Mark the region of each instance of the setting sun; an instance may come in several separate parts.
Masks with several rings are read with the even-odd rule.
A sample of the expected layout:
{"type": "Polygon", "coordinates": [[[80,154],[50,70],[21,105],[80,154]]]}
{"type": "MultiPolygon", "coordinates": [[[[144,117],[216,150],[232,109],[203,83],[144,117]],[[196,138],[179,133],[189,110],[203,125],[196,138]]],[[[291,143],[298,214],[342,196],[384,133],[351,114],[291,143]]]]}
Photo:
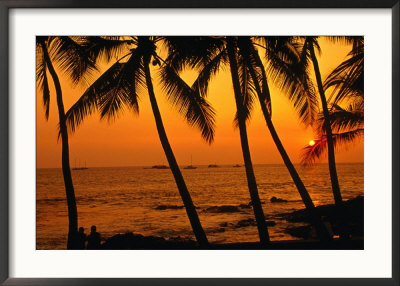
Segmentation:
{"type": "Polygon", "coordinates": [[[315,145],[316,142],[314,140],[310,140],[309,142],[309,146],[311,146],[315,145]]]}

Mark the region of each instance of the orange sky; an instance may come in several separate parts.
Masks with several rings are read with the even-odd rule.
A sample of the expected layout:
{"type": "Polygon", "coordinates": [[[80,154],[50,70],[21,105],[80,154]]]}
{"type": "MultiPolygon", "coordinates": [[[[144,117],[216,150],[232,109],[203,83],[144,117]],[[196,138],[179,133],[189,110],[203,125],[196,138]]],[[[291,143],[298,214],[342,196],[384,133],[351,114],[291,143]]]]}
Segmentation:
{"type": "MultiPolygon", "coordinates": [[[[98,113],[87,118],[74,134],[69,135],[71,167],[84,162],[90,167],[105,166],[140,166],[160,164],[167,164],[158,136],[147,93],[143,92],[140,96],[139,106],[140,110],[139,116],[133,115],[128,109],[113,122],[100,121],[98,113]]],[[[180,165],[190,164],[190,158],[192,154],[194,165],[223,164],[243,163],[238,129],[234,128],[233,123],[235,105],[229,68],[224,68],[210,84],[208,99],[216,111],[216,127],[215,140],[210,146],[202,139],[198,130],[189,126],[166,99],[159,86],[157,75],[153,71],[153,81],[157,98],[169,140],[180,165]]],[[[313,138],[312,129],[301,124],[291,104],[286,96],[271,86],[273,121],[280,137],[293,162],[300,162],[301,149],[313,138]]],[[[57,130],[58,118],[54,87],[50,85],[51,101],[49,122],[45,120],[42,95],[37,96],[37,168],[61,167],[61,142],[57,142],[57,130]]],[[[248,129],[248,134],[253,164],[274,163],[282,163],[281,158],[272,140],[259,107],[256,103],[248,129]]],[[[333,44],[320,39],[322,52],[319,61],[323,79],[344,59],[350,47],[339,44],[333,44]]],[[[363,162],[363,140],[347,149],[342,148],[336,151],[337,162],[363,162]]],[[[61,76],[64,104],[66,111],[80,96],[85,89],[79,86],[73,87],[67,77],[61,76]]],[[[186,79],[192,78],[186,74],[186,79]]],[[[319,162],[326,162],[325,158],[319,162]]]]}

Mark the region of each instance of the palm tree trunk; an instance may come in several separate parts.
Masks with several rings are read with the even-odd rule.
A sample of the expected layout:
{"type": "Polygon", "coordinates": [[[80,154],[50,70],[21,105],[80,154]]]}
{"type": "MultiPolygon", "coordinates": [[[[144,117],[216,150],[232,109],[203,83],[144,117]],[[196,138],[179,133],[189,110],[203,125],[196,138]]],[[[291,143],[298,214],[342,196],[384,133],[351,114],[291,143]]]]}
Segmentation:
{"type": "Polygon", "coordinates": [[[323,87],[318,61],[316,57],[313,44],[309,41],[310,48],[310,52],[314,68],[316,79],[321,101],[323,110],[324,118],[324,123],[326,132],[328,148],[328,156],[330,175],[332,187],[335,203],[337,205],[342,205],[342,198],[340,190],[337,172],[336,167],[334,149],[330,119],[330,117],[325,94],[323,87]]]}
{"type": "Polygon", "coordinates": [[[290,159],[277,133],[272,121],[270,110],[266,109],[268,103],[266,99],[270,99],[270,94],[265,72],[264,67],[258,54],[254,49],[253,52],[254,56],[258,65],[262,71],[263,92],[261,89],[257,77],[253,68],[249,65],[249,70],[257,92],[259,100],[266,123],[275,144],[290,174],[292,179],[295,184],[304,204],[310,215],[311,221],[314,226],[321,241],[330,241],[332,238],[328,231],[319,214],[316,213],[315,206],[306,188],[293,164],[290,159]]]}
{"type": "Polygon", "coordinates": [[[318,88],[321,100],[323,110],[324,118],[324,126],[326,131],[328,150],[328,159],[331,182],[335,203],[337,210],[337,216],[339,227],[339,235],[341,239],[348,239],[350,238],[348,226],[340,189],[336,167],[335,157],[331,126],[330,117],[325,94],[323,87],[318,61],[315,54],[313,43],[309,42],[310,47],[309,47],[312,60],[318,88]]]}
{"type": "Polygon", "coordinates": [[[62,168],[67,201],[68,208],[69,228],[67,245],[67,249],[71,249],[74,248],[73,239],[77,232],[78,224],[78,218],[76,202],[75,196],[70,167],[69,156],[69,150],[68,135],[65,117],[64,105],[63,104],[62,91],[60,83],[58,76],[50,59],[46,45],[43,41],[41,44],[44,54],[45,60],[54,83],[56,91],[57,102],[59,117],[59,126],[61,135],[62,149],[62,168]]]}
{"type": "Polygon", "coordinates": [[[236,46],[233,37],[227,37],[227,45],[231,74],[237,109],[238,117],[238,123],[239,127],[242,151],[244,160],[248,185],[252,204],[257,224],[261,244],[269,244],[270,240],[267,226],[265,220],[265,218],[258,192],[256,180],[251,159],[248,140],[245,120],[244,116],[241,91],[236,58],[236,46]]]}
{"type": "Polygon", "coordinates": [[[200,246],[205,248],[209,246],[208,240],[200,222],[197,212],[194,205],[175,157],[167,137],[163,124],[161,116],[156,99],[154,92],[150,71],[149,66],[149,61],[145,60],[144,67],[147,87],[154,117],[159,137],[166,156],[171,170],[175,179],[180,195],[182,199],[194,233],[197,240],[200,246]]]}

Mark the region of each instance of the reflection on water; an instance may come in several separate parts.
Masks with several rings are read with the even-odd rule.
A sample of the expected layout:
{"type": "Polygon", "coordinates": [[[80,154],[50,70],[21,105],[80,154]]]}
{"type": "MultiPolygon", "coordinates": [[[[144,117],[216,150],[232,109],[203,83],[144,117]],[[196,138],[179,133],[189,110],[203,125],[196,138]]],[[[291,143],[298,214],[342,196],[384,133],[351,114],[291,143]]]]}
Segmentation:
{"type": "MultiPolygon", "coordinates": [[[[189,223],[170,170],[166,169],[152,169],[140,167],[112,167],[108,168],[93,168],[72,171],[77,201],[79,224],[88,232],[91,225],[96,225],[103,239],[118,233],[131,232],[168,238],[177,237],[194,239],[189,223]]],[[[199,216],[210,242],[233,242],[258,241],[257,227],[244,221],[253,218],[252,208],[247,205],[250,201],[244,167],[221,166],[217,169],[199,165],[197,169],[182,170],[188,187],[198,211],[199,216]]],[[[36,217],[37,241],[37,249],[65,249],[68,229],[67,207],[61,169],[37,169],[37,213],[36,217]]],[[[276,222],[274,226],[268,227],[272,240],[296,239],[283,231],[290,223],[279,219],[274,215],[304,208],[301,199],[284,165],[254,165],[260,195],[267,220],[276,222]],[[272,196],[289,201],[284,203],[269,203],[272,196]]],[[[313,167],[302,168],[298,165],[298,170],[316,205],[334,203],[330,185],[328,166],[324,164],[317,164],[313,167]]],[[[349,199],[364,194],[363,164],[337,164],[343,199],[349,199]]]]}

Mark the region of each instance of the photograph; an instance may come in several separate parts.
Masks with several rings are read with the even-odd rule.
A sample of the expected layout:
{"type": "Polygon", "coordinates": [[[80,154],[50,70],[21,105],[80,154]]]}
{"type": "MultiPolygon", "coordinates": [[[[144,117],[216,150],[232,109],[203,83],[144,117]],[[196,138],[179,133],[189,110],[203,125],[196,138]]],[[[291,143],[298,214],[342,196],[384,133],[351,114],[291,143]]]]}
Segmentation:
{"type": "Polygon", "coordinates": [[[309,250],[364,250],[364,35],[284,35],[280,36],[230,35],[185,36],[167,35],[83,35],[36,35],[36,235],[35,240],[36,250],[309,250]]]}

